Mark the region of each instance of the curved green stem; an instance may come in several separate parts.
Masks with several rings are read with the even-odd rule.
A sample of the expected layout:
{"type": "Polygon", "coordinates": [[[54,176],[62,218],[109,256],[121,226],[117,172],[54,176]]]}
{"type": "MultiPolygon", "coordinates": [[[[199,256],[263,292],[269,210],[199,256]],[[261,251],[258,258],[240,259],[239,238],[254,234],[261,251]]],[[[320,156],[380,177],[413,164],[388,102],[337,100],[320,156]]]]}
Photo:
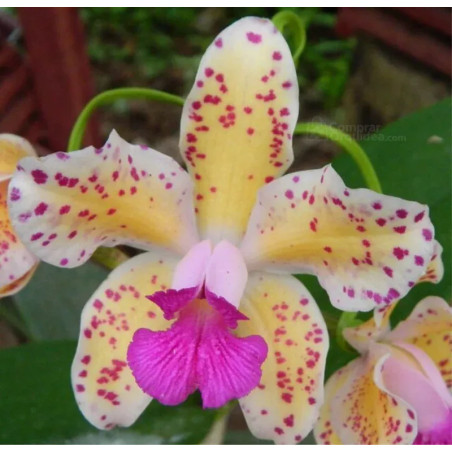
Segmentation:
{"type": "Polygon", "coordinates": [[[68,144],[68,152],[80,149],[83,140],[83,136],[88,122],[94,111],[99,107],[110,104],[121,99],[142,99],[173,104],[183,106],[184,98],[161,91],[152,89],[130,87],[132,88],[121,88],[109,90],[101,93],[93,98],[84,108],[78,117],[71,132],[68,144]]]}
{"type": "Polygon", "coordinates": [[[292,11],[288,10],[284,10],[279,12],[273,16],[272,21],[276,27],[282,34],[286,28],[289,28],[292,36],[295,43],[295,47],[292,51],[292,55],[294,63],[296,66],[300,57],[304,49],[306,42],[306,32],[305,25],[303,21],[297,14],[292,11]]]}
{"type": "Polygon", "coordinates": [[[319,123],[301,123],[296,126],[294,133],[297,134],[313,134],[333,141],[349,154],[353,159],[359,168],[362,175],[369,189],[382,194],[382,188],[374,168],[366,153],[358,143],[349,135],[334,127],[319,123]]]}

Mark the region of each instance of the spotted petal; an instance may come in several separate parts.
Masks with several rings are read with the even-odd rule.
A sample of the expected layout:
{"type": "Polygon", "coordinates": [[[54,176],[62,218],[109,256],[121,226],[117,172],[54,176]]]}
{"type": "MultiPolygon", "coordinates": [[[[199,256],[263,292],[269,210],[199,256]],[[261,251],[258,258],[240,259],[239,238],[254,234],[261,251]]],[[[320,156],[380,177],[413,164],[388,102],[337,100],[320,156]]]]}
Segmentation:
{"type": "Polygon", "coordinates": [[[433,227],[428,216],[428,208],[417,203],[375,193],[366,189],[348,190],[341,179],[330,165],[322,169],[296,173],[287,175],[261,189],[242,246],[245,258],[251,268],[269,268],[316,274],[321,284],[327,291],[333,305],[342,310],[365,311],[381,305],[388,304],[405,295],[424,272],[433,254],[433,227]]]}
{"type": "Polygon", "coordinates": [[[418,303],[408,318],[404,321],[398,324],[396,328],[386,337],[386,340],[393,342],[398,341],[414,345],[424,351],[433,361],[440,371],[448,387],[452,389],[452,308],[441,298],[432,296],[424,299],[418,303]]]}
{"type": "Polygon", "coordinates": [[[442,259],[442,255],[443,249],[440,243],[435,240],[434,243],[434,253],[427,267],[425,272],[417,282],[417,283],[426,282],[437,283],[441,281],[443,277],[444,273],[444,267],[442,259]]]}
{"type": "Polygon", "coordinates": [[[239,324],[237,331],[241,335],[257,334],[264,338],[268,346],[268,356],[263,366],[261,384],[247,396],[241,399],[240,404],[251,432],[258,438],[273,440],[278,443],[296,443],[302,440],[311,430],[318,416],[323,400],[323,379],[328,342],[327,330],[321,314],[314,300],[302,284],[291,276],[281,276],[268,273],[252,273],[250,277],[240,309],[250,320],[239,324]]]}
{"type": "Polygon", "coordinates": [[[7,195],[8,181],[4,181],[0,183],[0,298],[16,293],[28,282],[37,266],[38,261],[25,247],[20,241],[12,227],[9,216],[7,206],[7,195]]]}
{"type": "Polygon", "coordinates": [[[195,181],[196,204],[198,223],[202,236],[215,240],[226,239],[236,244],[245,232],[247,222],[259,188],[265,183],[284,173],[292,161],[292,134],[298,115],[298,87],[296,74],[289,48],[281,35],[269,20],[250,17],[236,22],[221,33],[207,50],[201,62],[194,86],[188,97],[183,110],[180,145],[182,154],[195,181]]]}
{"type": "Polygon", "coordinates": [[[342,445],[340,438],[337,435],[333,428],[331,417],[331,408],[332,400],[335,398],[338,391],[344,384],[347,380],[352,369],[351,368],[357,364],[353,360],[351,363],[335,372],[328,380],[325,385],[325,399],[320,411],[320,415],[314,429],[314,436],[317,444],[326,445],[342,445]]]}
{"type": "Polygon", "coordinates": [[[127,364],[127,349],[135,331],[141,327],[158,330],[167,328],[170,323],[164,320],[160,309],[145,297],[159,290],[165,290],[171,282],[173,271],[177,261],[173,256],[149,252],[133,258],[115,269],[89,300],[82,313],[81,330],[77,351],[72,366],[72,382],[76,398],[82,413],[92,424],[101,429],[110,429],[117,425],[128,426],[134,422],[151,400],[137,385],[127,364]]]}
{"type": "Polygon", "coordinates": [[[390,356],[390,348],[382,347],[377,351],[373,350],[366,358],[362,357],[355,360],[343,370],[344,375],[342,380],[336,389],[337,391],[331,400],[330,410],[332,429],[343,444],[412,444],[416,436],[416,416],[410,405],[387,389],[382,378],[382,370],[384,363],[390,356]],[[389,353],[382,355],[382,351],[389,353]]]}
{"type": "Polygon", "coordinates": [[[33,148],[29,142],[23,138],[12,134],[0,134],[0,182],[10,178],[16,168],[18,161],[23,158],[29,156],[37,156],[33,148]]]}
{"type": "Polygon", "coordinates": [[[99,149],[89,148],[69,154],[59,153],[40,159],[25,158],[21,163],[21,170],[16,173],[10,184],[9,206],[13,223],[23,242],[39,257],[54,265],[73,267],[84,263],[99,246],[114,246],[122,243],[148,250],[154,246],[167,248],[182,253],[188,250],[197,239],[192,203],[192,191],[190,178],[174,160],[149,148],[130,144],[123,140],[113,131],[104,147],[99,149]]]}

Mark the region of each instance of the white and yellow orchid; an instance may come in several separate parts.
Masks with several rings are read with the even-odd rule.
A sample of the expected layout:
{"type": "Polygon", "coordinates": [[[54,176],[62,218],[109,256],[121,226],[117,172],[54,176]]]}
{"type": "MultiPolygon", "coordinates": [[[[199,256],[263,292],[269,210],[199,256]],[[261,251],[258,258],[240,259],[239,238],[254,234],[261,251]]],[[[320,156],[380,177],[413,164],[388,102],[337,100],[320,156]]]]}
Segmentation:
{"type": "Polygon", "coordinates": [[[328,381],[325,388],[325,403],[321,410],[321,416],[314,430],[317,443],[325,444],[452,444],[452,396],[449,391],[452,387],[452,308],[439,297],[428,297],[419,302],[409,317],[390,332],[389,319],[393,306],[376,309],[373,318],[357,327],[344,329],[344,337],[362,355],[334,374],[328,381]]]}
{"type": "MultiPolygon", "coordinates": [[[[0,298],[12,295],[22,289],[30,279],[36,268],[38,261],[26,248],[19,240],[11,224],[7,206],[7,194],[9,182],[16,168],[16,165],[19,160],[27,156],[36,156],[34,149],[28,141],[18,136],[10,134],[0,134],[0,298]]],[[[14,191],[9,195],[14,199],[14,191]]]]}
{"type": "Polygon", "coordinates": [[[401,298],[424,272],[433,254],[433,229],[426,206],[363,190],[348,190],[332,167],[281,176],[293,160],[292,135],[298,116],[298,80],[287,43],[271,22],[265,19],[245,18],[230,26],[216,38],[204,56],[182,114],[180,148],[190,173],[185,172],[175,161],[147,147],[128,144],[113,131],[102,149],[88,148],[70,154],[60,153],[41,159],[24,159],[11,185],[10,211],[22,239],[44,261],[67,268],[83,264],[99,246],[131,245],[148,251],[117,267],[84,307],[79,343],[72,369],[73,386],[81,410],[90,422],[101,429],[131,425],[154,397],[168,406],[179,403],[198,388],[205,407],[217,407],[237,397],[253,435],[281,443],[297,443],[312,429],[323,401],[323,379],[328,342],[327,331],[321,313],[306,288],[288,272],[316,273],[334,304],[342,309],[368,310],[401,298]]]}

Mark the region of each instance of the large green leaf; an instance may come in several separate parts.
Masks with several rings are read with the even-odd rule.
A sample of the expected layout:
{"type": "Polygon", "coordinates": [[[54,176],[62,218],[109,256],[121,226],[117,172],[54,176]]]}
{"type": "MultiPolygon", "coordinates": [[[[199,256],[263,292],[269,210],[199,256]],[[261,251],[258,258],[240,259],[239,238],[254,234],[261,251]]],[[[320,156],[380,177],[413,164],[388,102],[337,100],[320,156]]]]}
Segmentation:
{"type": "Polygon", "coordinates": [[[196,395],[180,406],[174,407],[164,407],[154,400],[131,429],[116,429],[110,432],[99,432],[87,422],[77,408],[70,385],[70,367],[76,345],[74,341],[57,341],[36,343],[0,351],[0,444],[56,444],[67,443],[90,444],[147,444],[151,443],[176,444],[195,444],[200,442],[210,430],[216,414],[216,410],[203,410],[196,395]]]}

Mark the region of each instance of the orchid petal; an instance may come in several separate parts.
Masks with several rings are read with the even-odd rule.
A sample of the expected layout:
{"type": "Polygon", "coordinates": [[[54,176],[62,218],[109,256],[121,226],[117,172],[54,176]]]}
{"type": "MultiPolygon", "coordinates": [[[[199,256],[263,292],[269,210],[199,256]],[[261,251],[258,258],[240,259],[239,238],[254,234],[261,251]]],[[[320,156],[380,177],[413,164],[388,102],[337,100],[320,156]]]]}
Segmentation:
{"type": "Polygon", "coordinates": [[[330,408],[331,421],[333,430],[343,444],[411,444],[416,436],[416,416],[411,406],[402,399],[388,390],[384,383],[382,376],[382,369],[385,362],[390,356],[390,348],[380,346],[366,357],[356,359],[344,370],[347,375],[332,399],[330,408]]]}
{"type": "Polygon", "coordinates": [[[171,285],[172,289],[179,290],[187,288],[198,287],[202,286],[204,281],[208,263],[212,253],[212,248],[210,240],[205,240],[194,245],[184,257],[178,263],[175,271],[173,281],[171,285]]]}
{"type": "Polygon", "coordinates": [[[328,343],[328,334],[323,318],[314,300],[304,286],[296,279],[291,276],[281,276],[268,273],[251,273],[241,306],[241,310],[250,320],[239,324],[237,331],[239,335],[258,334],[264,338],[269,348],[268,356],[263,366],[263,373],[260,385],[247,396],[239,401],[251,432],[258,438],[273,440],[278,443],[296,443],[302,440],[312,429],[323,401],[323,380],[328,343]]]}
{"type": "Polygon", "coordinates": [[[101,429],[110,429],[117,425],[128,426],[135,421],[151,400],[137,385],[126,361],[128,347],[134,333],[138,328],[147,327],[159,330],[167,327],[171,324],[164,319],[159,308],[145,297],[158,290],[163,290],[169,287],[177,261],[173,256],[149,252],[135,257],[116,268],[96,291],[86,305],[82,313],[80,337],[72,368],[72,383],[77,401],[82,412],[89,422],[101,429]]]}
{"type": "Polygon", "coordinates": [[[269,20],[249,17],[236,22],[222,32],[208,49],[201,61],[194,85],[185,103],[182,117],[180,146],[182,154],[195,181],[196,209],[201,236],[217,241],[225,239],[236,245],[244,233],[247,222],[259,188],[267,182],[283,174],[293,160],[292,135],[298,115],[298,86],[296,73],[289,48],[283,37],[269,20]]]}
{"type": "Polygon", "coordinates": [[[442,256],[443,248],[439,242],[435,240],[434,243],[434,250],[433,255],[428,265],[424,274],[420,278],[416,283],[426,282],[437,283],[441,281],[443,277],[444,273],[444,266],[442,260],[442,256]]]}
{"type": "MultiPolygon", "coordinates": [[[[335,372],[328,380],[325,385],[325,396],[324,402],[320,410],[320,415],[314,429],[314,436],[317,444],[326,445],[341,445],[342,443],[333,428],[331,417],[331,407],[332,401],[341,387],[342,387],[347,380],[355,365],[356,365],[354,360],[346,366],[335,372]]],[[[364,358],[358,358],[361,360],[364,358]]]]}
{"type": "Polygon", "coordinates": [[[389,342],[402,342],[414,345],[424,351],[432,360],[440,371],[448,387],[452,389],[452,308],[441,298],[432,296],[425,298],[418,303],[410,315],[406,320],[399,323],[395,329],[386,336],[385,340],[389,342]]]}
{"type": "Polygon", "coordinates": [[[390,329],[390,316],[396,305],[396,303],[374,309],[372,318],[365,322],[355,327],[351,327],[343,329],[343,336],[351,346],[361,353],[368,351],[371,344],[375,341],[377,341],[386,335],[390,329]]]}
{"type": "MultiPolygon", "coordinates": [[[[443,381],[439,378],[445,393],[449,400],[445,400],[440,392],[438,392],[433,381],[419,369],[408,360],[397,358],[396,354],[392,354],[384,363],[382,369],[382,378],[386,387],[391,392],[401,398],[413,408],[417,415],[417,420],[418,430],[421,435],[434,431],[441,430],[443,426],[450,425],[452,406],[452,398],[448,392],[443,381]]],[[[449,439],[452,440],[452,432],[449,428],[449,439]]]]}
{"type": "Polygon", "coordinates": [[[261,189],[241,248],[249,268],[311,273],[317,275],[322,286],[326,289],[333,305],[339,309],[353,311],[366,311],[378,306],[390,303],[404,296],[415,282],[424,274],[427,265],[433,254],[433,227],[428,216],[428,208],[417,203],[375,193],[365,189],[347,189],[339,176],[330,165],[325,168],[286,175],[261,189]]]}
{"type": "Polygon", "coordinates": [[[215,247],[206,272],[206,290],[222,297],[234,306],[238,307],[240,303],[246,284],[248,276],[246,265],[240,252],[235,246],[226,241],[222,241],[215,247]]]}
{"type": "Polygon", "coordinates": [[[16,293],[27,284],[37,267],[38,261],[19,240],[11,224],[7,207],[7,197],[8,181],[4,181],[0,183],[0,298],[16,293]]]}
{"type": "Polygon", "coordinates": [[[40,258],[54,265],[66,267],[75,267],[85,262],[99,246],[114,246],[122,243],[145,249],[161,247],[184,253],[197,241],[192,203],[192,187],[188,175],[172,159],[149,148],[130,144],[123,140],[113,131],[104,147],[97,150],[92,147],[71,154],[57,153],[41,159],[26,158],[21,161],[21,167],[10,182],[9,199],[10,215],[15,228],[25,245],[40,258]]]}
{"type": "Polygon", "coordinates": [[[218,408],[233,399],[246,395],[258,384],[261,377],[261,365],[267,354],[267,348],[263,339],[257,335],[238,339],[228,331],[228,326],[222,314],[208,306],[204,300],[196,300],[182,311],[178,319],[167,331],[152,331],[148,329],[139,329],[135,334],[128,350],[128,362],[138,384],[145,392],[166,405],[178,405],[199,387],[205,408],[218,408]]]}
{"type": "Polygon", "coordinates": [[[16,169],[18,161],[23,158],[29,156],[36,156],[35,150],[27,140],[21,137],[11,134],[0,134],[0,182],[1,182],[10,178],[16,169]]]}

